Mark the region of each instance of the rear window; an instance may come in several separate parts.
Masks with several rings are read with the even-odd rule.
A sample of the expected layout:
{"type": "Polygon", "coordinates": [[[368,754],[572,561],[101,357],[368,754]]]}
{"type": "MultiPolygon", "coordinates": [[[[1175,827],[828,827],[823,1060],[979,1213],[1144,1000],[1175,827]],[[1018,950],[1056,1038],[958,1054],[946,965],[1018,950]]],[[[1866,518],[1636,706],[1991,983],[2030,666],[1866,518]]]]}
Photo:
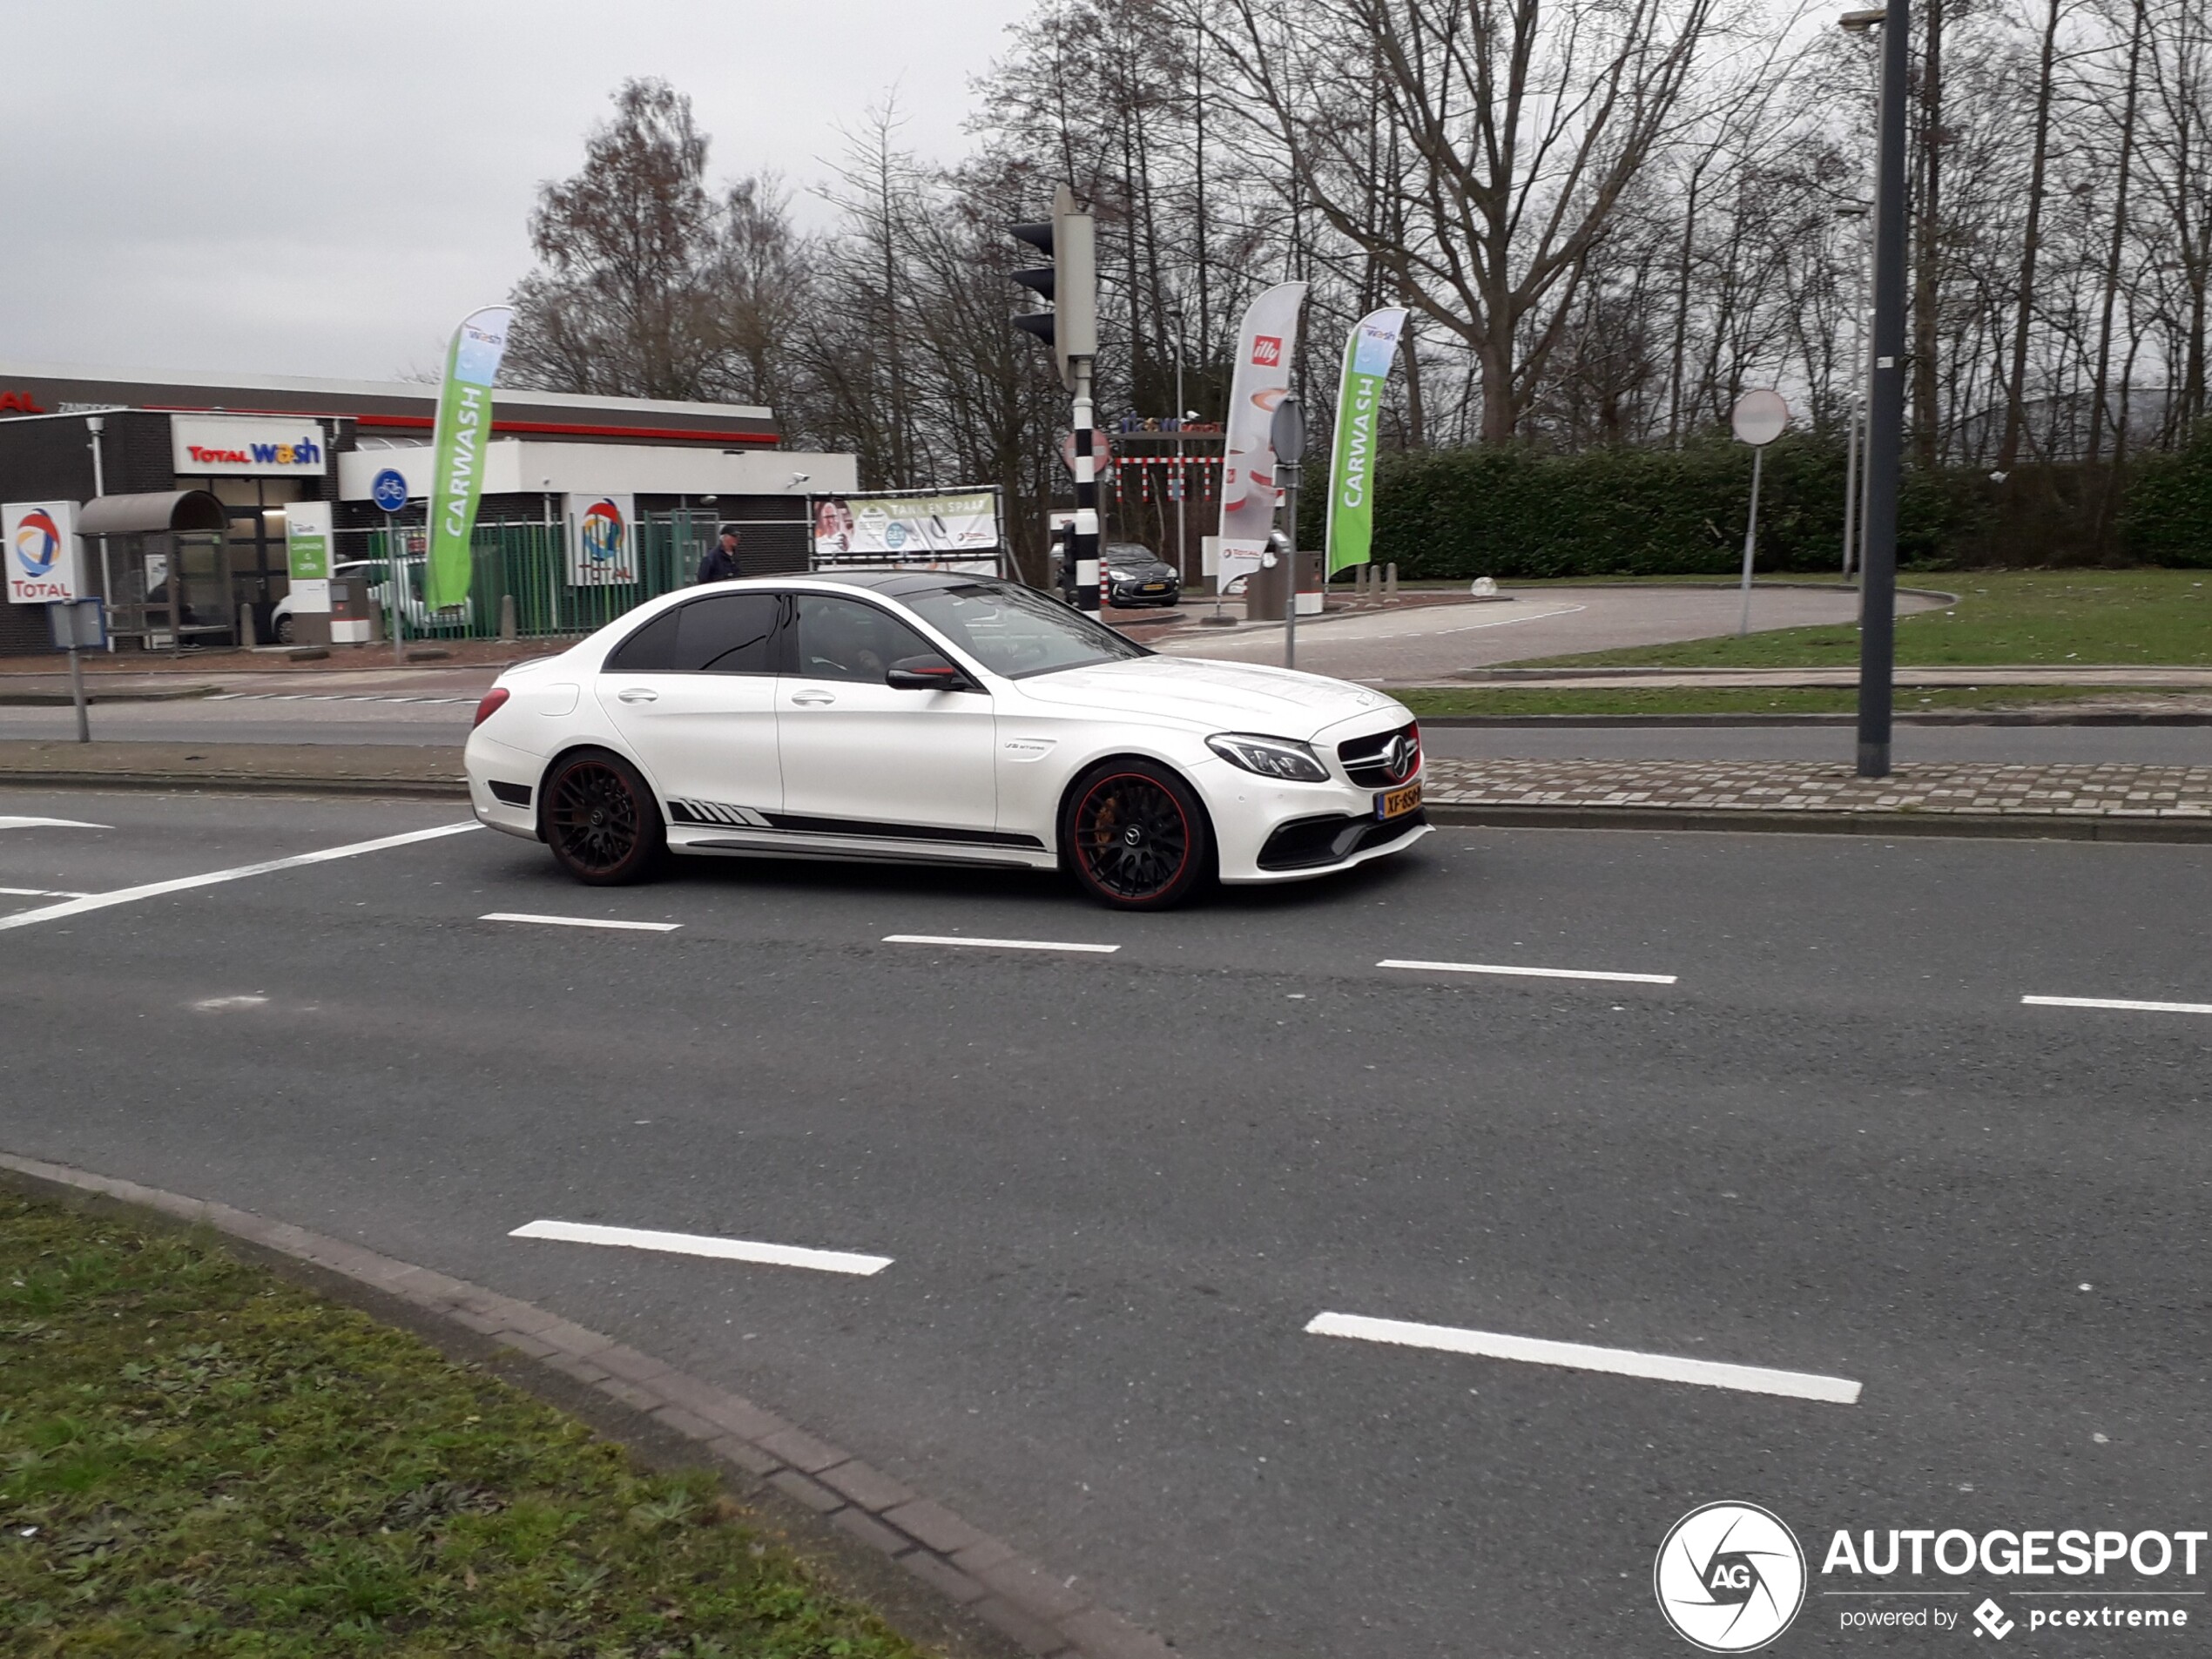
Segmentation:
{"type": "Polygon", "coordinates": [[[779,607],[779,596],[763,593],[716,595],[658,612],[616,647],[605,661],[605,672],[704,672],[740,674],[773,674],[773,642],[779,607]]]}

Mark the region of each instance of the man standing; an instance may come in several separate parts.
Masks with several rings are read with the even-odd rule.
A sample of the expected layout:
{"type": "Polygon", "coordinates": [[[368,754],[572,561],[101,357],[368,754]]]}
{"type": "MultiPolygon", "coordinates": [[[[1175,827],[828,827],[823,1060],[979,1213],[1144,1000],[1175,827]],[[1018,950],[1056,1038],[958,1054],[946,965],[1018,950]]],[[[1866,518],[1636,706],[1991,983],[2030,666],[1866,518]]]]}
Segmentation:
{"type": "Polygon", "coordinates": [[[735,526],[725,524],[720,530],[718,544],[708,550],[700,562],[697,579],[701,583],[738,578],[741,574],[736,556],[740,535],[735,526]]]}

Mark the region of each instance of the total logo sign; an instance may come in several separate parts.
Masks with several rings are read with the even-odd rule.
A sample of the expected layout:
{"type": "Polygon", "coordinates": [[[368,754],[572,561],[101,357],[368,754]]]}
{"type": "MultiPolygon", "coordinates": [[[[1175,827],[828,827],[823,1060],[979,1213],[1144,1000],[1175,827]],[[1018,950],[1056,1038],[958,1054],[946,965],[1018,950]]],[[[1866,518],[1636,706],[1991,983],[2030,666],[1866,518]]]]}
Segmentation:
{"type": "Polygon", "coordinates": [[[73,600],[84,595],[76,531],[77,503],[71,502],[14,502],[0,507],[0,538],[3,536],[10,602],[17,604],[47,604],[73,600]]]}

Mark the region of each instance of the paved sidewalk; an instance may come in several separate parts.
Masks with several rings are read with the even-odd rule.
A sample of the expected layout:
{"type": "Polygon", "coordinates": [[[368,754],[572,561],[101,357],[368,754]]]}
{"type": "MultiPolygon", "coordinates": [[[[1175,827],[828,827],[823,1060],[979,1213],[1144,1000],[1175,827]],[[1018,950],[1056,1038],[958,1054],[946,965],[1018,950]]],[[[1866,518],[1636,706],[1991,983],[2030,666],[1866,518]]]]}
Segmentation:
{"type": "Polygon", "coordinates": [[[2037,834],[2102,839],[2212,840],[2212,766],[2160,766],[2125,764],[1921,764],[1900,765],[1886,779],[1859,779],[1851,766],[1784,761],[1710,762],[1556,759],[1430,759],[1426,772],[1426,794],[1439,821],[1577,823],[1588,826],[1810,829],[1864,826],[1885,833],[2037,834]]]}

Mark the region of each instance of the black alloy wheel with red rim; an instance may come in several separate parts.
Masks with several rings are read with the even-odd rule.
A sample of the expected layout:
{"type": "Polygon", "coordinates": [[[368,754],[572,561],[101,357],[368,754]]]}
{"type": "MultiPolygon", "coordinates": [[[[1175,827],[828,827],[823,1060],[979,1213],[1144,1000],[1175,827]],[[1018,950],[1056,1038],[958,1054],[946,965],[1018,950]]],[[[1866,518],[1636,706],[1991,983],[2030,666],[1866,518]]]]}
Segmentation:
{"type": "Polygon", "coordinates": [[[1115,908],[1163,909],[1181,902],[1211,870],[1211,829],[1203,809],[1187,785],[1172,772],[1150,761],[1109,762],[1077,783],[1063,814],[1061,840],[1077,884],[1094,898],[1115,908]]]}
{"type": "Polygon", "coordinates": [[[558,864],[576,879],[589,885],[622,885],[644,880],[657,869],[665,847],[665,827],[651,790],[637,770],[616,755],[591,750],[563,758],[543,786],[545,838],[558,864]]]}

